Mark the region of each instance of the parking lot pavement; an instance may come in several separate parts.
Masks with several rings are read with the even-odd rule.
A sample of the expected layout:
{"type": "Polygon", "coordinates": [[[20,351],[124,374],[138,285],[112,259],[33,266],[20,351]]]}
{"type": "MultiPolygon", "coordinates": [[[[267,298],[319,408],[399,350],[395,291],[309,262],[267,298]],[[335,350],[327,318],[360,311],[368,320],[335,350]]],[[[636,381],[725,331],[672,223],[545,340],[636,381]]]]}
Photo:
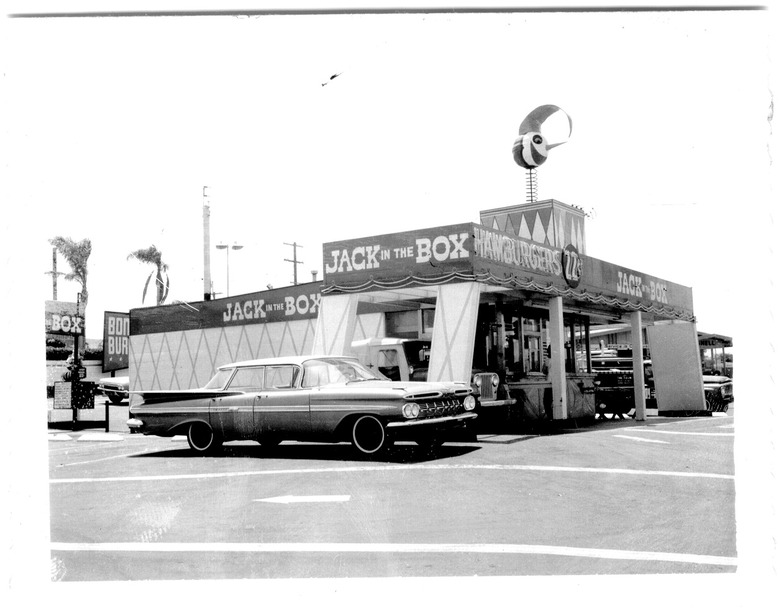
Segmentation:
{"type": "Polygon", "coordinates": [[[223,453],[206,458],[193,455],[183,437],[166,438],[84,431],[52,431],[50,447],[51,548],[53,579],[66,581],[113,580],[428,576],[480,576],[574,574],[731,573],[736,569],[732,418],[720,416],[702,418],[604,421],[581,430],[545,435],[522,435],[500,432],[479,434],[476,442],[446,443],[436,456],[423,455],[412,444],[400,444],[396,455],[371,461],[357,457],[349,446],[285,442],[269,452],[253,442],[229,443],[223,453]],[[116,443],[100,443],[100,435],[117,437],[116,443]]]}

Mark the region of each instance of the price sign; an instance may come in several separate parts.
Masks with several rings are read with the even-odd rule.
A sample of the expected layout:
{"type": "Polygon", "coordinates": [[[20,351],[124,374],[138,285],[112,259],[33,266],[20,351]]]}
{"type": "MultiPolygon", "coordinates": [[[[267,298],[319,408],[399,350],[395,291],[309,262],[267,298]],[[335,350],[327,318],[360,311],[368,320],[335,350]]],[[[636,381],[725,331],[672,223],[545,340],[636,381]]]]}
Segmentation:
{"type": "Polygon", "coordinates": [[[566,282],[570,287],[575,288],[579,285],[582,275],[583,262],[577,249],[574,245],[570,244],[561,251],[561,263],[563,272],[563,276],[566,282]]]}

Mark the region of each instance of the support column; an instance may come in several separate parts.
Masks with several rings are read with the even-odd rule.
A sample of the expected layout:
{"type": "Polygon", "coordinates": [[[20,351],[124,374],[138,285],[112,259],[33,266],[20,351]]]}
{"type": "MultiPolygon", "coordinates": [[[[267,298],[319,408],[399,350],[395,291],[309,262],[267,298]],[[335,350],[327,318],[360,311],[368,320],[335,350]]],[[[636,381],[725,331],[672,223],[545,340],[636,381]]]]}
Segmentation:
{"type": "Polygon", "coordinates": [[[552,401],[553,419],[558,420],[568,418],[567,397],[567,389],[565,365],[565,335],[563,316],[563,308],[562,297],[558,296],[550,299],[549,304],[550,317],[549,324],[550,352],[549,372],[552,385],[552,401]]]}
{"type": "Polygon", "coordinates": [[[634,396],[635,418],[638,421],[646,420],[646,407],[644,381],[644,367],[643,360],[644,346],[642,336],[642,315],[641,311],[635,311],[631,313],[631,326],[634,390],[634,396]]]}
{"type": "Polygon", "coordinates": [[[471,377],[480,289],[479,284],[475,282],[465,282],[438,286],[436,307],[428,375],[429,381],[460,381],[469,382],[471,377]]]}
{"type": "Polygon", "coordinates": [[[346,355],[351,354],[351,344],[353,340],[357,316],[358,295],[353,294],[342,294],[322,297],[317,321],[312,349],[312,355],[346,355]]]}

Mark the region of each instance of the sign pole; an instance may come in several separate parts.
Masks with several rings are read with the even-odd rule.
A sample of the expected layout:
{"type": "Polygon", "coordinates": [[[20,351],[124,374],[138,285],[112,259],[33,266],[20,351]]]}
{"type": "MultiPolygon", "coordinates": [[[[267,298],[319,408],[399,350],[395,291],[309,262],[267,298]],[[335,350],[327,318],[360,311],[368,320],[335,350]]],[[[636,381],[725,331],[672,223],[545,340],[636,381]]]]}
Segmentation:
{"type": "MultiPolygon", "coordinates": [[[[71,404],[73,417],[72,426],[72,430],[76,432],[78,425],[78,399],[74,399],[74,396],[79,394],[79,388],[78,384],[80,380],[79,375],[80,362],[79,355],[79,334],[77,331],[74,335],[73,368],[71,375],[71,404]]],[[[76,317],[79,316],[80,308],[81,294],[78,292],[76,302],[76,317]]]]}

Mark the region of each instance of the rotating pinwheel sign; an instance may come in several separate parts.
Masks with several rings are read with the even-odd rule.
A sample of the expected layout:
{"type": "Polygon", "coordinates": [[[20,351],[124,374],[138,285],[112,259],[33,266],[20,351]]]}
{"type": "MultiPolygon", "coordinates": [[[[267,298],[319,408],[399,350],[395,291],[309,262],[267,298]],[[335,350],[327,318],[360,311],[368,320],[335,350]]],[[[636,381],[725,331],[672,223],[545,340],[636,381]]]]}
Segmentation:
{"type": "Polygon", "coordinates": [[[569,116],[560,108],[554,105],[544,105],[536,108],[524,119],[519,128],[519,136],[515,139],[512,150],[514,159],[518,165],[528,170],[529,202],[535,202],[537,189],[536,180],[536,168],[543,164],[547,159],[549,150],[567,142],[571,134],[572,128],[572,122],[569,116]],[[561,141],[549,142],[543,133],[543,125],[549,118],[558,113],[562,114],[568,123],[568,132],[561,141]]]}

